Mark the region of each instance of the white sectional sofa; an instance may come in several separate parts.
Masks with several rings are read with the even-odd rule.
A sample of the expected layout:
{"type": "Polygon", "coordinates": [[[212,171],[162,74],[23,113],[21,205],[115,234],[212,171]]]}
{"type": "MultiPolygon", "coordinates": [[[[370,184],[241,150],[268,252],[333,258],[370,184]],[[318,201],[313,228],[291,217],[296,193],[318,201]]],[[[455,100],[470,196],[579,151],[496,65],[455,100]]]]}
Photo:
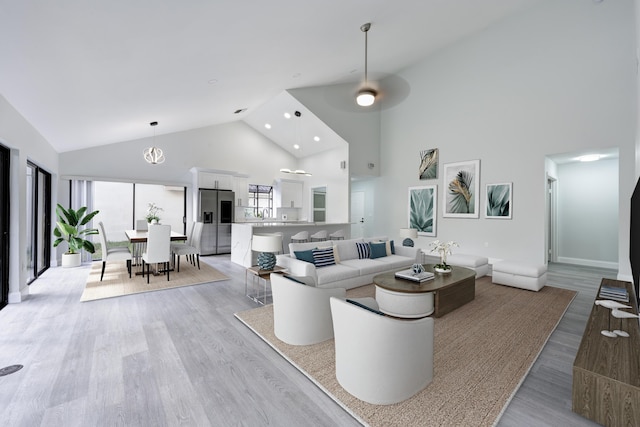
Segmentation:
{"type": "Polygon", "coordinates": [[[277,265],[287,268],[292,276],[307,278],[306,282],[321,288],[342,288],[349,289],[372,283],[373,277],[381,273],[411,267],[414,263],[419,262],[419,248],[405,247],[394,244],[395,254],[390,254],[390,241],[385,237],[375,237],[371,238],[301,243],[289,243],[290,254],[277,255],[277,265]],[[318,267],[312,262],[305,261],[296,257],[296,252],[304,252],[319,248],[327,248],[332,247],[335,261],[334,265],[318,267]],[[380,255],[380,242],[384,242],[387,251],[384,256],[372,258],[360,258],[356,243],[372,243],[375,248],[376,255],[380,255]]]}

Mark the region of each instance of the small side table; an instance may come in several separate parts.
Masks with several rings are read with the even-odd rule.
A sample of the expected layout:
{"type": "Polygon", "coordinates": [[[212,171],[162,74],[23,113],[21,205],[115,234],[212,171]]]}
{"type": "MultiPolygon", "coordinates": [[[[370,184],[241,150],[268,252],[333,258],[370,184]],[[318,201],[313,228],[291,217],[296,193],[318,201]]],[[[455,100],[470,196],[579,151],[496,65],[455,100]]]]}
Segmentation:
{"type": "Polygon", "coordinates": [[[287,272],[286,268],[278,266],[275,266],[273,270],[263,270],[258,266],[253,266],[246,269],[245,278],[245,295],[254,301],[260,304],[265,305],[270,294],[268,291],[267,286],[270,281],[269,278],[271,273],[276,273],[283,274],[287,272]],[[251,283],[249,286],[249,275],[251,278],[251,283]]]}

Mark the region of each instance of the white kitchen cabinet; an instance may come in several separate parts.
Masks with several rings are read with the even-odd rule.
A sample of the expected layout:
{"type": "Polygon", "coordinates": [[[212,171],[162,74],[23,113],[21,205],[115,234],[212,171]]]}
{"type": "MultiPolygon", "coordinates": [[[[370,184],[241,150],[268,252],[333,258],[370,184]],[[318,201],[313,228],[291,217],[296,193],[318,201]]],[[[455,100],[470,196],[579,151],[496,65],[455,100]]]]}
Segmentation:
{"type": "Polygon", "coordinates": [[[286,208],[302,208],[303,190],[303,183],[299,181],[280,180],[278,183],[279,188],[280,202],[280,206],[286,208]]]}
{"type": "Polygon", "coordinates": [[[233,175],[215,173],[202,171],[198,171],[198,188],[230,190],[234,189],[233,175]]]}
{"type": "Polygon", "coordinates": [[[233,190],[235,194],[236,206],[249,206],[248,196],[249,198],[248,191],[248,177],[240,176],[233,177],[234,182],[234,186],[233,190]]]}

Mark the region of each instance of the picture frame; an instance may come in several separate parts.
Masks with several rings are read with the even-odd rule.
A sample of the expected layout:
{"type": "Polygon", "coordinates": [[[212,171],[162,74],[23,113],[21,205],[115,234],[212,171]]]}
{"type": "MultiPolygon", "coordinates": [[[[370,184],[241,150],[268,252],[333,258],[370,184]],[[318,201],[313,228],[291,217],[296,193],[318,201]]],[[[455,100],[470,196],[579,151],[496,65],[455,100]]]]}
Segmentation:
{"type": "Polygon", "coordinates": [[[420,151],[419,179],[421,180],[438,179],[439,151],[436,147],[435,149],[431,149],[420,151]]]}
{"type": "Polygon", "coordinates": [[[463,161],[444,165],[443,215],[443,217],[460,218],[479,218],[479,191],[480,169],[480,160],[463,161]]]}
{"type": "Polygon", "coordinates": [[[418,230],[418,235],[436,237],[437,213],[437,185],[429,185],[427,186],[408,187],[408,228],[413,228],[418,230]]]}
{"type": "Polygon", "coordinates": [[[512,183],[495,183],[486,185],[485,200],[485,217],[492,219],[512,219],[512,183]]]}

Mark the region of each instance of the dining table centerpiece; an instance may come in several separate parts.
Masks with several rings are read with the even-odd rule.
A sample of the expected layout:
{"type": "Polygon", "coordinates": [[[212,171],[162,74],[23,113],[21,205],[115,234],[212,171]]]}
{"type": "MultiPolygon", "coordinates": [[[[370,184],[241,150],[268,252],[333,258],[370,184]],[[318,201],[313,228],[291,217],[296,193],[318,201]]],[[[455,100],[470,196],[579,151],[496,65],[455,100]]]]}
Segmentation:
{"type": "Polygon", "coordinates": [[[452,269],[451,265],[447,264],[447,255],[452,255],[452,247],[459,247],[457,243],[453,241],[443,242],[436,240],[430,243],[431,248],[431,252],[436,252],[440,257],[440,263],[434,265],[434,271],[441,273],[449,273],[452,269]]]}
{"type": "Polygon", "coordinates": [[[158,224],[160,220],[159,213],[159,212],[163,211],[163,208],[159,207],[154,203],[153,202],[148,204],[148,206],[147,213],[145,217],[148,223],[151,224],[158,224]]]}

